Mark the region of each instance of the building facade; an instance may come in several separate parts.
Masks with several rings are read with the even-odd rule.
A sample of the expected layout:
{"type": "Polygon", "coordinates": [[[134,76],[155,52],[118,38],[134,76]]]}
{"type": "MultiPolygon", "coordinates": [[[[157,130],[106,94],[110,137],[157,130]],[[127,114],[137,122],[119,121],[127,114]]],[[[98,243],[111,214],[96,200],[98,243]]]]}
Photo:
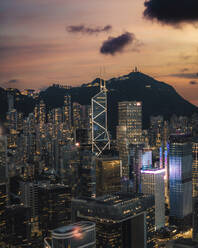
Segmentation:
{"type": "Polygon", "coordinates": [[[165,226],[165,189],[164,182],[165,170],[163,169],[159,169],[156,168],[152,169],[146,169],[141,171],[141,185],[142,193],[145,194],[149,194],[154,195],[155,199],[155,226],[156,230],[157,230],[165,226]]]}
{"type": "Polygon", "coordinates": [[[72,204],[72,221],[78,221],[82,220],[91,221],[96,223],[96,246],[98,247],[113,248],[111,247],[128,248],[134,247],[143,248],[151,248],[155,247],[154,238],[153,240],[154,230],[154,221],[155,217],[154,202],[154,197],[149,195],[137,194],[130,194],[118,193],[96,198],[97,199],[89,198],[83,198],[73,199],[72,204]]]}
{"type": "Polygon", "coordinates": [[[187,136],[182,134],[177,134],[170,137],[169,156],[169,184],[170,206],[170,219],[176,224],[183,226],[190,224],[191,220],[192,208],[192,144],[187,140],[189,140],[187,136]]]}

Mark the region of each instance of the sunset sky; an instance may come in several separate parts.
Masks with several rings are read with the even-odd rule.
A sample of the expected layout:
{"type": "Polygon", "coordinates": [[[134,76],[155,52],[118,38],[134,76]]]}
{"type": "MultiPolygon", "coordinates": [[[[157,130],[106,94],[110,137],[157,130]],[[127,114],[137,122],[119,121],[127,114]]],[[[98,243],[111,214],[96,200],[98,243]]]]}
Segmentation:
{"type": "MultiPolygon", "coordinates": [[[[154,20],[148,20],[142,15],[145,9],[144,0],[0,0],[0,85],[4,87],[15,87],[20,89],[27,88],[42,89],[53,83],[72,85],[78,85],[89,82],[100,75],[100,67],[106,67],[103,75],[105,79],[129,73],[136,66],[144,73],[170,84],[185,98],[198,106],[198,21],[183,21],[177,25],[172,22],[163,24],[154,20]],[[127,33],[131,34],[132,39],[120,50],[113,54],[100,52],[103,44],[110,37],[117,37],[127,33]],[[104,30],[107,26],[112,27],[104,30]]],[[[188,0],[192,2],[197,0],[188,0]]]]}

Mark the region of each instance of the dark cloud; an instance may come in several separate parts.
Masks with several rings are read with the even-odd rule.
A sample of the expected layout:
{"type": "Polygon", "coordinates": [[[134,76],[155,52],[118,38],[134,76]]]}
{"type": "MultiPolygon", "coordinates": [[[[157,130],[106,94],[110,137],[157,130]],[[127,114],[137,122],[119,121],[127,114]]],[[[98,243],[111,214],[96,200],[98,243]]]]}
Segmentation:
{"type": "Polygon", "coordinates": [[[184,68],[180,70],[182,73],[189,71],[189,69],[188,68],[184,68]]]}
{"type": "Polygon", "coordinates": [[[146,8],[144,11],[144,16],[148,19],[152,20],[156,20],[162,23],[173,25],[179,25],[183,23],[195,23],[198,19],[198,1],[196,0],[146,0],[144,4],[146,8]]]}
{"type": "Polygon", "coordinates": [[[19,80],[15,79],[12,79],[7,82],[9,84],[15,84],[19,83],[19,80]]]}
{"type": "Polygon", "coordinates": [[[134,43],[132,42],[138,41],[133,33],[125,32],[125,33],[117,37],[110,37],[105,41],[103,43],[100,49],[100,53],[105,54],[115,55],[115,53],[120,52],[122,52],[124,48],[128,45],[134,43]]]}
{"type": "Polygon", "coordinates": [[[197,79],[198,77],[198,72],[196,73],[185,73],[171,74],[167,75],[169,76],[182,78],[193,79],[197,79]]]}
{"type": "Polygon", "coordinates": [[[190,81],[189,84],[193,85],[197,85],[198,83],[197,81],[190,81]]]}
{"type": "Polygon", "coordinates": [[[76,33],[91,34],[89,35],[94,34],[96,34],[104,32],[108,32],[112,30],[112,26],[111,25],[107,25],[103,27],[97,27],[93,28],[91,27],[87,27],[84,25],[71,25],[66,28],[67,31],[71,33],[76,33]]]}

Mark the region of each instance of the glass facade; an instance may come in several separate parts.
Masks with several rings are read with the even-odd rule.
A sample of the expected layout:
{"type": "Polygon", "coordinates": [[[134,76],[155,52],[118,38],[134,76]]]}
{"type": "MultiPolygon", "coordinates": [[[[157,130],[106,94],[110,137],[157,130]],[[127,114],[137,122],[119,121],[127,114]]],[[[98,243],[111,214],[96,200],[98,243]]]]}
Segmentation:
{"type": "Polygon", "coordinates": [[[113,158],[100,158],[96,160],[96,197],[101,196],[106,194],[115,193],[121,191],[121,172],[122,164],[121,160],[113,158]]]}
{"type": "Polygon", "coordinates": [[[118,105],[118,123],[119,121],[117,128],[117,146],[119,153],[120,158],[121,158],[123,163],[122,172],[123,177],[127,178],[128,180],[129,176],[129,152],[128,148],[130,144],[138,144],[142,143],[142,103],[140,102],[133,101],[127,102],[129,101],[125,102],[119,102],[118,105]]]}
{"type": "Polygon", "coordinates": [[[100,156],[104,150],[110,146],[110,140],[107,128],[107,91],[105,87],[106,86],[102,86],[100,92],[92,98],[92,151],[96,153],[97,156],[100,156]]]}
{"type": "Polygon", "coordinates": [[[192,214],[192,144],[187,141],[187,137],[181,135],[177,135],[171,137],[169,153],[169,182],[170,204],[170,216],[179,219],[183,219],[188,215],[192,214]]]}

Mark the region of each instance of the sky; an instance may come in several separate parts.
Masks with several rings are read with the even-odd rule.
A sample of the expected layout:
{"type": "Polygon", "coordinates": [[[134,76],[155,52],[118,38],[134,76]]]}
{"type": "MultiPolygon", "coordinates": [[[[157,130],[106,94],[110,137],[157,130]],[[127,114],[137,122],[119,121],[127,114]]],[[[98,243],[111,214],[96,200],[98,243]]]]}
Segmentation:
{"type": "Polygon", "coordinates": [[[132,71],[136,65],[142,72],[171,85],[186,99],[198,106],[198,0],[166,0],[166,5],[164,0],[147,0],[147,6],[144,0],[0,0],[0,86],[7,87],[43,89],[54,83],[74,86],[89,82],[101,75],[105,79],[123,75],[132,71]]]}

